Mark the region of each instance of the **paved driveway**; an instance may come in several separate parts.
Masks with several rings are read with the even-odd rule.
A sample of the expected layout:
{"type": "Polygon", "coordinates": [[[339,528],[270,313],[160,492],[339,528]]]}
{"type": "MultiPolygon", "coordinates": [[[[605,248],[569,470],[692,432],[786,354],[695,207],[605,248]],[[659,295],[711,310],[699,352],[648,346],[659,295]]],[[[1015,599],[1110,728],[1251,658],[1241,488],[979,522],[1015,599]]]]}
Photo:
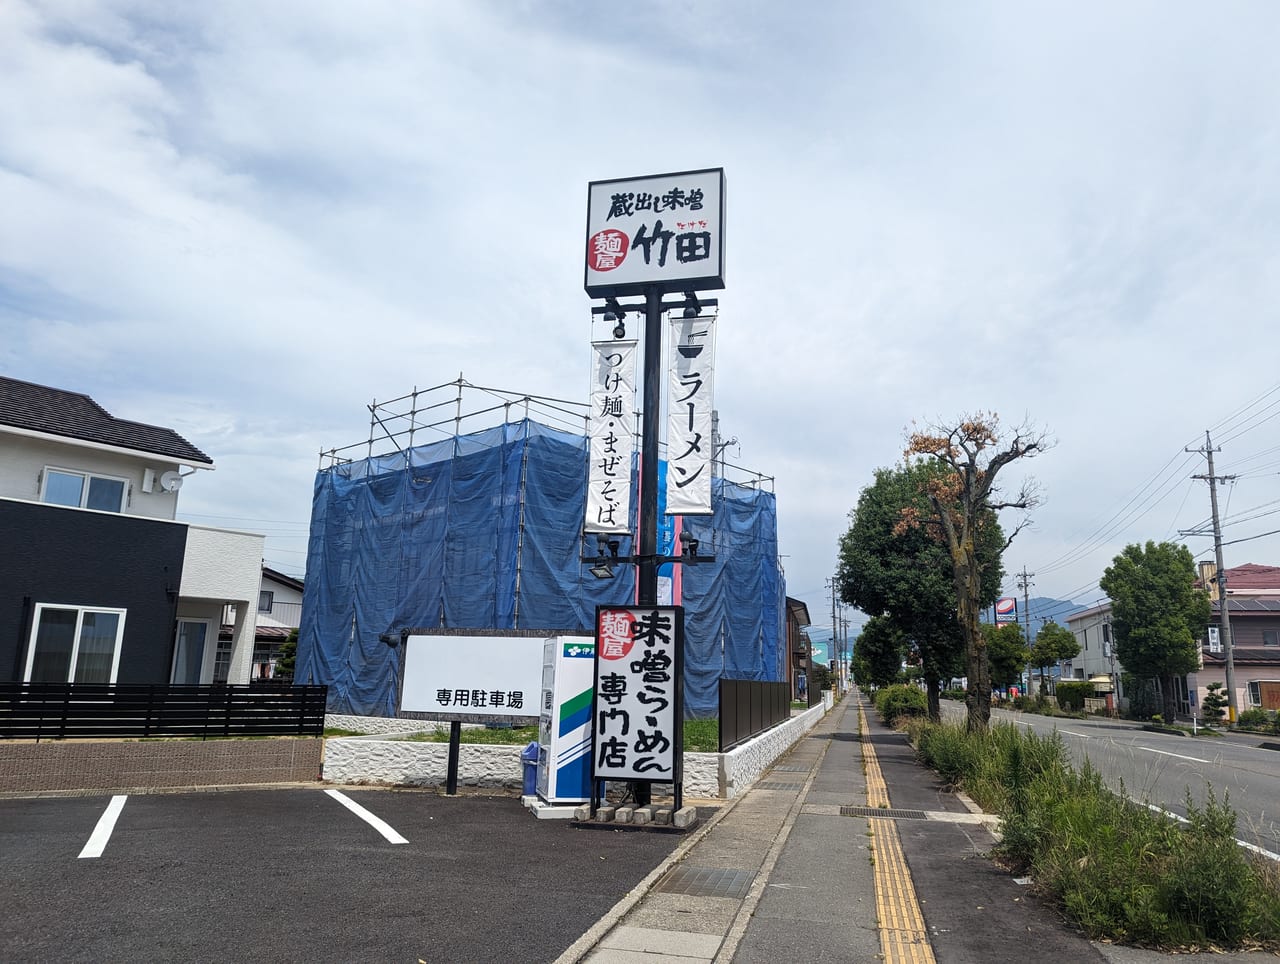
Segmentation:
{"type": "Polygon", "coordinates": [[[444,797],[432,792],[368,790],[277,789],[130,796],[113,805],[107,796],[0,800],[0,955],[4,961],[426,961],[551,961],[679,844],[679,835],[571,828],[565,821],[537,821],[511,797],[444,797]]]}

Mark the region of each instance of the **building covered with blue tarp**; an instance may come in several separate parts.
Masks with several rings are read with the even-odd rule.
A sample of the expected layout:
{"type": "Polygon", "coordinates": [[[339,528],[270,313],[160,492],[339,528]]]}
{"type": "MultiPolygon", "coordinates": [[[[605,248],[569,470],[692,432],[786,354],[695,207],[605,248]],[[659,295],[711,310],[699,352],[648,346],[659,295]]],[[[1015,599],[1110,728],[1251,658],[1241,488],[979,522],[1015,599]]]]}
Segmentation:
{"type": "MultiPolygon", "coordinates": [[[[634,567],[617,566],[614,579],[596,579],[580,559],[596,547],[581,537],[586,500],[588,445],[587,438],[527,418],[384,455],[336,463],[318,472],[315,482],[295,680],[328,684],[331,712],[395,716],[403,648],[384,643],[407,628],[532,629],[591,634],[598,604],[631,604],[635,597],[634,567]]],[[[786,679],[785,586],[778,558],[775,494],[717,477],[713,481],[713,516],[684,517],[683,527],[716,562],[681,567],[681,600],[686,608],[685,707],[688,717],[715,717],[720,677],[773,681],[786,679]]],[[[619,554],[629,555],[632,547],[624,537],[619,554]]]]}

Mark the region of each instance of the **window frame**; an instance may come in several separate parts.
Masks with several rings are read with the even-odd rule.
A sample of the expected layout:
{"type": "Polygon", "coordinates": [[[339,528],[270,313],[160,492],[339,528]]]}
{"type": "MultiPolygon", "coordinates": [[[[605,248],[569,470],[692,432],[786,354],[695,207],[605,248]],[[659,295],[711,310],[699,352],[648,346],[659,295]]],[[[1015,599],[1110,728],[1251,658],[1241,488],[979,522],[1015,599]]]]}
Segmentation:
{"type": "Polygon", "coordinates": [[[110,675],[106,685],[116,685],[121,657],[124,632],[128,610],[113,607],[73,604],[35,603],[30,631],[28,637],[23,683],[30,683],[36,654],[36,643],[41,621],[41,615],[44,610],[76,611],[75,633],[70,657],[67,683],[73,683],[80,649],[85,613],[113,614],[119,616],[114,644],[110,675]]]}
{"type": "Polygon", "coordinates": [[[274,591],[260,589],[257,612],[263,614],[269,614],[272,612],[274,603],[274,591]],[[264,598],[267,606],[263,607],[264,598]]]}
{"type": "Polygon", "coordinates": [[[106,509],[94,509],[90,511],[105,511],[123,514],[128,504],[132,481],[126,477],[121,477],[95,472],[52,465],[45,465],[41,475],[40,502],[44,504],[87,509],[91,480],[95,478],[122,484],[119,508],[114,510],[106,509]],[[84,481],[81,491],[80,504],[76,506],[67,506],[63,503],[48,501],[49,476],[52,471],[64,475],[81,477],[84,481]]]}
{"type": "Polygon", "coordinates": [[[1280,646],[1280,630],[1270,629],[1265,629],[1261,631],[1262,633],[1262,645],[1265,647],[1271,647],[1280,646]],[[1268,636],[1271,636],[1271,642],[1268,641],[1268,636]]]}

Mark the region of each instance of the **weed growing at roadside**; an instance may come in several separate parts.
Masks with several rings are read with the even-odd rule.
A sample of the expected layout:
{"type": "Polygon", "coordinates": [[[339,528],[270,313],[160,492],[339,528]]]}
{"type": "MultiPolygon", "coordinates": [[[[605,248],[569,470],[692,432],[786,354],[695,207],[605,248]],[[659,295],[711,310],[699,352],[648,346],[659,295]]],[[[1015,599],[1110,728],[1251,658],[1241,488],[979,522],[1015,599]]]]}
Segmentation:
{"type": "Polygon", "coordinates": [[[1087,760],[1078,772],[1068,765],[1065,748],[1059,736],[1042,737],[1002,724],[985,733],[966,733],[963,726],[915,721],[908,727],[918,755],[950,784],[964,789],[987,810],[1001,814],[1003,838],[997,852],[1016,871],[1033,875],[1040,890],[1058,903],[1091,937],[1149,946],[1184,947],[1280,945],[1280,869],[1248,854],[1235,842],[1236,816],[1226,799],[1219,801],[1210,786],[1204,805],[1197,805],[1187,792],[1187,823],[1182,825],[1127,800],[1123,786],[1118,794],[1111,792],[1087,760]]]}

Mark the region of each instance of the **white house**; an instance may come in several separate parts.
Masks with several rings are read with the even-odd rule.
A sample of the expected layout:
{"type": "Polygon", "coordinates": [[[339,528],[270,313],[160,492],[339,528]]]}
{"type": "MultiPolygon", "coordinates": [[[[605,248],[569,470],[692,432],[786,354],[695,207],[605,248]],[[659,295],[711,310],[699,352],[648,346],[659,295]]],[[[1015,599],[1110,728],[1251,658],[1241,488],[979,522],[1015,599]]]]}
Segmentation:
{"type": "Polygon", "coordinates": [[[4,551],[0,553],[0,680],[66,682],[145,683],[247,682],[250,672],[264,537],[256,534],[176,522],[179,492],[188,477],[215,467],[211,458],[171,429],[116,418],[84,394],[0,376],[0,525],[4,551]],[[225,643],[219,644],[220,616],[229,604],[240,612],[225,643]]]}

